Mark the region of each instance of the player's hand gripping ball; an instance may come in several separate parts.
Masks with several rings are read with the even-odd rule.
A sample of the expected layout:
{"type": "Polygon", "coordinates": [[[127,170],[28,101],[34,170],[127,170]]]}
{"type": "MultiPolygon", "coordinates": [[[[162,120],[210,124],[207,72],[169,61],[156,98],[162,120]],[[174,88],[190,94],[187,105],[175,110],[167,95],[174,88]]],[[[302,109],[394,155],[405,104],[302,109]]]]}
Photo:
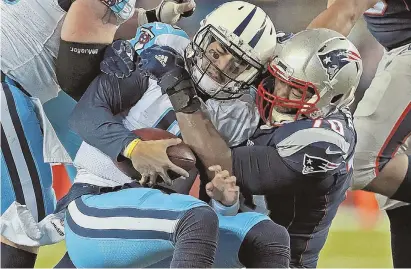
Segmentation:
{"type": "MultiPolygon", "coordinates": [[[[194,154],[188,146],[182,142],[178,144],[170,146],[166,149],[166,153],[170,162],[186,171],[192,170],[195,167],[196,159],[194,154]]],[[[176,139],[176,136],[164,130],[155,128],[143,128],[132,131],[144,141],[150,141],[172,139],[176,139]]],[[[144,179],[140,173],[135,169],[133,165],[132,160],[128,159],[119,162],[115,162],[116,166],[124,173],[128,176],[134,179],[138,180],[143,179],[143,184],[145,184],[148,179],[150,180],[150,185],[154,185],[157,181],[161,180],[161,174],[155,178],[149,178],[144,179]]],[[[163,175],[163,179],[167,184],[171,185],[172,181],[181,176],[171,170],[167,170],[167,174],[165,179],[163,175]]]]}

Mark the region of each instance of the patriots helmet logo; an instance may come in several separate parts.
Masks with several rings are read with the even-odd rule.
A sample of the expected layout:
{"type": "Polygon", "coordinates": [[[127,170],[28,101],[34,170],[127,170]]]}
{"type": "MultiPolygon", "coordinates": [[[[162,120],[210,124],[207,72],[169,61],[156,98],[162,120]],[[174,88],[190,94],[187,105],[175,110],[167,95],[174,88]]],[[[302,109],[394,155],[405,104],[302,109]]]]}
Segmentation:
{"type": "Polygon", "coordinates": [[[352,51],[345,49],[336,49],[324,53],[318,52],[318,56],[323,67],[326,71],[330,82],[337,75],[344,66],[351,62],[357,62],[362,59],[358,54],[352,51]]]}
{"type": "Polygon", "coordinates": [[[314,156],[311,156],[307,154],[304,154],[303,167],[302,174],[309,174],[314,173],[325,172],[336,169],[337,168],[342,164],[340,163],[334,163],[322,158],[314,156]]]}

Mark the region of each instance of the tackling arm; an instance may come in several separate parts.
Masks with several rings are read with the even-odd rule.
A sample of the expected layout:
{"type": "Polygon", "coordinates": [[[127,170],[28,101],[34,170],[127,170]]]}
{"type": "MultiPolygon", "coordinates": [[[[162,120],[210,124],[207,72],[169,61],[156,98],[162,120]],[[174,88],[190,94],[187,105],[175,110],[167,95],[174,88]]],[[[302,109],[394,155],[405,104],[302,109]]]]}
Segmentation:
{"type": "MultiPolygon", "coordinates": [[[[305,176],[288,166],[275,148],[270,146],[247,146],[235,148],[231,151],[209,120],[202,113],[198,111],[191,114],[177,113],[177,117],[184,142],[189,145],[206,167],[217,164],[237,178],[237,183],[242,193],[246,194],[261,195],[292,191],[300,185],[302,176],[307,177],[304,182],[313,181],[318,182],[329,176],[326,174],[318,174],[313,178],[305,176]]],[[[208,177],[210,181],[213,177],[213,174],[209,173],[208,177]]]]}
{"type": "Polygon", "coordinates": [[[119,157],[127,145],[137,137],[136,135],[124,127],[122,123],[116,116],[118,114],[132,107],[142,96],[145,92],[148,86],[148,78],[143,76],[136,71],[128,78],[120,79],[112,75],[101,74],[94,80],[76,106],[70,118],[70,127],[80,135],[86,142],[100,150],[114,160],[119,157]]]}
{"type": "MultiPolygon", "coordinates": [[[[232,175],[232,171],[231,150],[215,128],[211,121],[199,110],[191,114],[187,113],[177,112],[176,115],[184,143],[188,144],[196,154],[206,168],[217,164],[221,166],[223,170],[227,170],[232,175]]],[[[214,177],[214,173],[208,171],[208,177],[210,181],[214,177]]]]}
{"type": "Polygon", "coordinates": [[[379,0],[328,0],[328,8],[317,16],[308,26],[307,29],[321,28],[325,28],[333,30],[338,32],[344,35],[344,36],[348,36],[357,21],[364,12],[368,9],[374,6],[379,0]]]}

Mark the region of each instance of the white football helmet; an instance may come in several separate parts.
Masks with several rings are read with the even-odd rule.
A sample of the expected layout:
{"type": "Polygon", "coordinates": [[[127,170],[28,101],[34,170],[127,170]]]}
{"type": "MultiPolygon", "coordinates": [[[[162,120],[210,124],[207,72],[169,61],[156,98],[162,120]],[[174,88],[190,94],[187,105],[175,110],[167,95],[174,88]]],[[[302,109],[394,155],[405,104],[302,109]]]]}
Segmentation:
{"type": "Polygon", "coordinates": [[[353,102],[355,91],[359,83],[363,68],[360,55],[356,47],[344,36],[332,30],[326,29],[311,29],[300,32],[285,43],[279,55],[269,62],[268,69],[271,75],[263,80],[258,87],[256,100],[260,115],[267,124],[275,125],[283,121],[294,121],[303,116],[311,118],[324,117],[330,112],[343,106],[347,106],[353,102]],[[286,96],[279,96],[279,89],[275,91],[276,83],[283,85],[289,89],[286,96]]]}
{"type": "Polygon", "coordinates": [[[262,9],[250,3],[239,1],[233,1],[221,5],[208,15],[201,23],[201,27],[186,50],[185,55],[187,65],[193,80],[199,92],[208,97],[216,99],[231,99],[240,97],[244,92],[248,91],[249,87],[256,77],[264,71],[265,65],[274,52],[276,44],[276,31],[270,18],[262,9]]]}

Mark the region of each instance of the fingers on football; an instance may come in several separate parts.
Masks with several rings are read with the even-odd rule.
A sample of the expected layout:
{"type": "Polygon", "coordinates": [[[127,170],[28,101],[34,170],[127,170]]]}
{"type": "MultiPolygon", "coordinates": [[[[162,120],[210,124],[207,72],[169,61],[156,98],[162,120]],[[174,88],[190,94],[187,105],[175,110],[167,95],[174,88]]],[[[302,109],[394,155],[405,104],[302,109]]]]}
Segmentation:
{"type": "Polygon", "coordinates": [[[149,175],[145,173],[142,173],[141,176],[141,178],[139,182],[140,185],[144,185],[148,182],[149,178],[149,175]]]}
{"type": "Polygon", "coordinates": [[[173,171],[181,176],[185,177],[189,177],[189,173],[187,171],[180,167],[174,164],[170,161],[169,162],[169,169],[173,171]]]}
{"type": "Polygon", "coordinates": [[[183,141],[179,138],[169,138],[171,139],[166,139],[162,140],[163,142],[166,146],[167,147],[168,147],[180,144],[183,141]]]}
{"type": "Polygon", "coordinates": [[[149,178],[149,186],[154,186],[156,184],[157,178],[157,173],[155,172],[150,172],[148,176],[149,178]]]}
{"type": "Polygon", "coordinates": [[[164,172],[159,172],[159,174],[165,183],[170,186],[172,185],[172,181],[170,177],[167,175],[166,171],[162,171],[164,172]]]}

